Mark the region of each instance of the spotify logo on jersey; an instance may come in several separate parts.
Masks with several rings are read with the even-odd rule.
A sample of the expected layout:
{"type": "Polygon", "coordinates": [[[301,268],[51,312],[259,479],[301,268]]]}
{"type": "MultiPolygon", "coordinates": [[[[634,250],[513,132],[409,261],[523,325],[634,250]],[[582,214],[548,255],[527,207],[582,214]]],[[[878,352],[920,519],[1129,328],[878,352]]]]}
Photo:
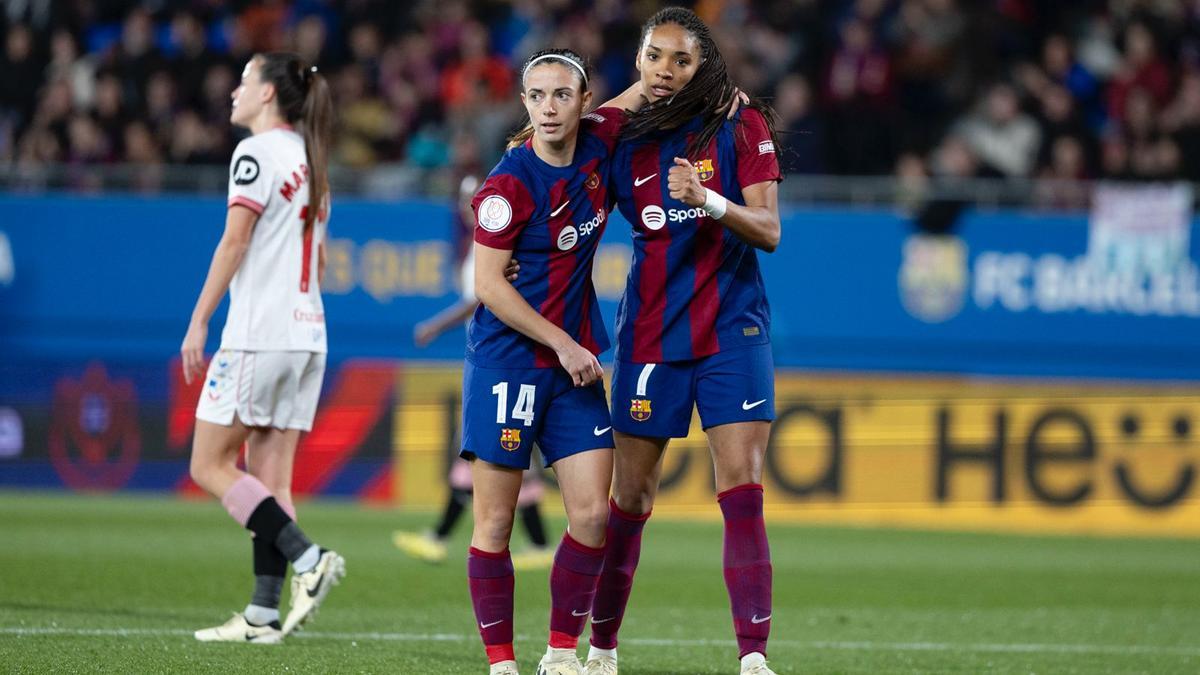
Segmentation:
{"type": "Polygon", "coordinates": [[[666,214],[662,208],[656,205],[649,205],[644,208],[641,213],[641,219],[645,227],[651,230],[658,230],[662,228],[666,221],[666,214]]]}
{"type": "Polygon", "coordinates": [[[557,246],[560,250],[565,251],[570,250],[577,243],[579,238],[578,233],[575,227],[571,225],[567,225],[560,232],[557,239],[557,246]]]}

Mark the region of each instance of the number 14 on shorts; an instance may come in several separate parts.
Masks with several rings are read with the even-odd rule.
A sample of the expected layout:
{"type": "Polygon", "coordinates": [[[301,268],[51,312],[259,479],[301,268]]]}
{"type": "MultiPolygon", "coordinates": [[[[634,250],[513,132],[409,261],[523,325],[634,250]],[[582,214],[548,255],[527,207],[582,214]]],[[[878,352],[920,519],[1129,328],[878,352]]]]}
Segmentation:
{"type": "MultiPolygon", "coordinates": [[[[529,427],[533,425],[536,390],[536,385],[520,384],[516,400],[511,413],[511,419],[523,421],[524,426],[529,427]]],[[[492,393],[497,396],[497,403],[496,424],[506,424],[508,420],[508,398],[509,382],[500,382],[492,387],[492,393]]]]}

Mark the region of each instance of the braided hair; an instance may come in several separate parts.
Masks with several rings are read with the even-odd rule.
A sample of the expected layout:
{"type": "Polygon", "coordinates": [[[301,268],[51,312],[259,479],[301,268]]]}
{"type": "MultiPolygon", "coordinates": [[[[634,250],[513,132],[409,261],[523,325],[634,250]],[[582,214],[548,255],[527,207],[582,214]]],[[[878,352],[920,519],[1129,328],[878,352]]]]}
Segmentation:
{"type": "MultiPolygon", "coordinates": [[[[687,149],[688,158],[694,158],[704,151],[725,123],[727,114],[739,93],[728,73],[726,64],[708,26],[691,10],[681,7],[668,7],[654,14],[643,27],[639,49],[644,45],[650,33],[663,24],[676,24],[693,36],[700,43],[701,63],[692,79],[672,97],[661,99],[632,114],[622,131],[623,139],[635,139],[660,130],[678,127],[695,118],[703,119],[703,126],[700,132],[694,135],[687,149]]],[[[776,116],[773,110],[759,99],[752,99],[749,105],[764,115],[772,140],[778,142],[775,126],[776,116]]]]}
{"type": "MultiPolygon", "coordinates": [[[[535,61],[539,64],[558,64],[566,66],[569,70],[578,76],[581,94],[587,92],[589,83],[586,74],[589,70],[588,65],[583,57],[573,50],[564,48],[553,48],[538,51],[532,54],[522,65],[518,72],[518,77],[523,91],[525,77],[528,71],[535,61]]],[[[508,149],[519,147],[533,136],[534,130],[531,121],[527,120],[521,129],[510,137],[507,144],[508,149]]]]}

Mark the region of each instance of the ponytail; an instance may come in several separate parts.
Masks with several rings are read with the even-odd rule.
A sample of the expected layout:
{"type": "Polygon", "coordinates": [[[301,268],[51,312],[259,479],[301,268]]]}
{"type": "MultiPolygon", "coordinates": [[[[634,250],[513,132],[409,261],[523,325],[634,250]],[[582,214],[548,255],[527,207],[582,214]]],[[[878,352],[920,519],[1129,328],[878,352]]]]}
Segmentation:
{"type": "Polygon", "coordinates": [[[534,134],[534,130],[531,123],[527,123],[524,127],[508,138],[507,149],[511,150],[520,146],[532,138],[534,134]]]}
{"type": "Polygon", "coordinates": [[[328,170],[329,149],[332,133],[333,109],[331,93],[327,80],[314,67],[305,67],[297,54],[274,52],[255,55],[259,61],[261,79],[274,85],[280,114],[291,124],[300,124],[305,144],[306,158],[309,169],[309,199],[304,221],[304,234],[308,235],[316,221],[328,204],[329,191],[328,170]]]}
{"type": "Polygon", "coordinates": [[[309,186],[309,201],[305,219],[305,234],[311,231],[317,217],[326,210],[329,193],[328,162],[330,140],[332,132],[333,112],[332,98],[327,80],[313,67],[306,76],[308,88],[303,104],[302,125],[307,161],[310,169],[309,186]]]}

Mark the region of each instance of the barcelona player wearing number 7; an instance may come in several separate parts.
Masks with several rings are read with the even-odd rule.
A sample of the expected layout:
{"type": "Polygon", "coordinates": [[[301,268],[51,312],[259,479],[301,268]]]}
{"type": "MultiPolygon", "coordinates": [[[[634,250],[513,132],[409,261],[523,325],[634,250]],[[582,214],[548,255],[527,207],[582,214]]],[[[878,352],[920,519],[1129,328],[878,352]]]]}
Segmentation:
{"type": "Polygon", "coordinates": [[[181,348],[183,378],[188,382],[203,374],[208,321],[228,289],[231,300],[219,350],[209,365],[198,402],[190,471],[194,482],[219,499],[231,516],[252,533],[255,588],[250,604],[224,624],[195,632],[198,641],[274,644],[309,619],[345,570],[341,556],[312,543],[298,526],[291,496],[292,466],[300,432],[311,429],[320,392],[327,347],[320,287],[324,235],[329,209],[326,160],[333,109],[325,78],[290,53],[257,54],[248,62],[233,96],[231,123],[251,129],[252,135],[237,145],[231,167],[225,231],[216,251],[181,348]],[[280,623],[278,605],[289,560],[294,570],[288,616],[280,623]],[[238,454],[246,444],[245,473],[238,466],[238,454]]]}
{"type": "Polygon", "coordinates": [[[474,527],[468,558],[469,589],[492,675],[518,673],[513,646],[513,569],[508,547],[523,471],[529,468],[532,446],[536,442],[560,485],[568,522],[550,573],[551,607],[548,648],[536,671],[547,675],[580,673],[582,668],[574,650],[590,611],[602,560],[612,465],[611,425],[598,357],[609,345],[592,282],[593,259],[610,210],[606,179],[609,159],[625,113],[618,108],[603,107],[583,117],[591,98],[584,61],[571,50],[547,50],[532,56],[520,70],[521,97],[531,122],[516,138],[475,197],[475,291],[482,304],[470,324],[463,384],[463,456],[472,461],[474,527]],[[505,268],[515,254],[522,270],[515,282],[505,278],[505,268]]]}
{"type": "Polygon", "coordinates": [[[755,249],[772,252],[781,238],[776,188],[780,175],[769,111],[753,101],[728,120],[725,113],[738,95],[708,28],[690,10],[669,7],[652,17],[644,27],[636,60],[644,95],[650,102],[626,122],[613,162],[612,188],[623,215],[633,225],[634,259],[618,315],[612,414],[615,436],[615,470],[606,559],[593,610],[589,675],[617,674],[617,638],[638,561],[643,526],[651,512],[668,440],[688,435],[693,407],[698,408],[712,454],[720,509],[724,517],[724,570],[742,674],[770,675],[765,659],[771,617],[772,570],[763,516],[762,464],[774,411],[773,367],[769,342],[769,310],[755,249]]]}

